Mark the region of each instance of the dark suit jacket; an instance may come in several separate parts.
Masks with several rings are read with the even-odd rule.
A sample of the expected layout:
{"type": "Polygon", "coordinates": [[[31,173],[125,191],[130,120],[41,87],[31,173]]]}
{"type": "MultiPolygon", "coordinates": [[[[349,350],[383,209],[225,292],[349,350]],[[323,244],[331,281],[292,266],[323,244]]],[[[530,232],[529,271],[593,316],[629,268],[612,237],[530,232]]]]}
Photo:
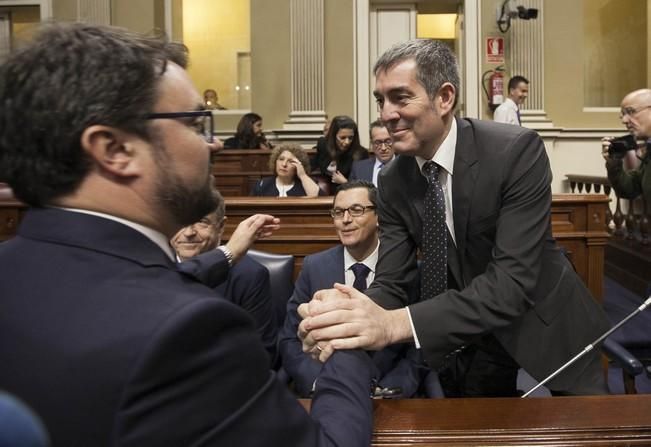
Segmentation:
{"type": "Polygon", "coordinates": [[[278,329],[275,317],[274,303],[271,295],[269,273],[265,267],[248,256],[244,256],[230,269],[226,281],[215,288],[217,292],[248,312],[253,317],[257,331],[261,338],[263,344],[272,359],[275,358],[277,335],[278,329]]]}
{"type": "Polygon", "coordinates": [[[310,416],[268,369],[267,355],[246,312],[194,280],[177,272],[175,264],[151,240],[125,225],[99,217],[56,209],[31,209],[26,214],[16,237],[0,245],[0,384],[9,391],[19,396],[41,416],[56,446],[138,446],[369,445],[371,432],[371,403],[369,398],[372,364],[364,353],[353,350],[327,361],[319,381],[310,416]]]}
{"type": "MultiPolygon", "coordinates": [[[[301,320],[297,310],[299,305],[310,301],[318,290],[332,288],[335,282],[345,283],[344,266],[344,247],[339,245],[330,249],[305,257],[301,272],[296,282],[294,292],[288,303],[285,322],[279,333],[279,349],[284,369],[294,381],[296,391],[304,397],[309,395],[314,381],[318,376],[323,364],[313,359],[302,351],[302,345],[296,334],[301,320]]],[[[405,344],[389,347],[374,353],[373,360],[377,366],[380,374],[379,384],[383,387],[401,387],[404,398],[415,395],[428,369],[423,364],[417,351],[412,347],[405,344]]]]}
{"type": "MultiPolygon", "coordinates": [[[[459,120],[452,188],[453,211],[457,248],[448,244],[449,291],[435,297],[423,297],[423,301],[410,306],[413,322],[426,359],[431,367],[439,367],[453,349],[474,341],[483,334],[493,333],[511,356],[539,381],[569,360],[608,327],[605,315],[557,247],[551,233],[550,208],[552,175],[543,143],[535,132],[519,127],[469,119],[459,120]]],[[[381,242],[376,278],[366,293],[386,308],[396,308],[408,304],[408,298],[403,289],[417,278],[416,249],[421,246],[423,201],[427,185],[413,157],[401,156],[381,171],[378,208],[381,242]]],[[[549,383],[553,390],[569,389],[591,359],[587,357],[549,383]]]]}
{"type": "MultiPolygon", "coordinates": [[[[280,195],[275,183],[276,177],[274,176],[263,178],[255,184],[251,192],[252,196],[278,197],[280,195]]],[[[307,196],[301,181],[296,177],[293,187],[287,191],[287,196],[292,197],[296,197],[307,196]]],[[[319,189],[318,195],[326,195],[323,191],[319,189]]]]}
{"type": "Polygon", "coordinates": [[[373,170],[375,163],[376,159],[372,157],[367,159],[355,161],[352,166],[349,178],[348,180],[365,180],[372,183],[373,175],[373,170]]]}

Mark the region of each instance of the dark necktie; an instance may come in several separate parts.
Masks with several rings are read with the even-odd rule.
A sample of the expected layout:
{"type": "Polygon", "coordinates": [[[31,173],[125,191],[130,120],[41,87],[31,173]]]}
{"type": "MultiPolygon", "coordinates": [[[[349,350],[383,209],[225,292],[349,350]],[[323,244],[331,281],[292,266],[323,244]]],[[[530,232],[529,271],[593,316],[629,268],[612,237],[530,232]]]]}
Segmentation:
{"type": "Polygon", "coordinates": [[[353,285],[354,288],[363,293],[367,288],[367,284],[366,280],[368,275],[370,271],[369,267],[362,263],[356,263],[351,266],[351,270],[353,271],[355,278],[353,285]]]}
{"type": "Polygon", "coordinates": [[[519,125],[521,125],[521,117],[519,107],[516,111],[518,122],[519,125]]]}
{"type": "Polygon", "coordinates": [[[439,180],[439,167],[436,163],[429,161],[423,167],[423,172],[427,178],[428,186],[424,200],[422,240],[421,250],[422,254],[421,285],[421,300],[430,299],[443,292],[447,289],[447,242],[445,200],[441,184],[439,180]]]}

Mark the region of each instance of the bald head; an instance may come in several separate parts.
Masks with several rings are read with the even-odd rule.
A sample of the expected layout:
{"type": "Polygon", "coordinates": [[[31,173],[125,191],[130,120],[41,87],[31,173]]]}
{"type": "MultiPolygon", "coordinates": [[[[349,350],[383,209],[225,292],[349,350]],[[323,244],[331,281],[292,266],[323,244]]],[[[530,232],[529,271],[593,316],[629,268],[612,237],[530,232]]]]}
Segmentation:
{"type": "Polygon", "coordinates": [[[625,96],[621,103],[621,121],[626,126],[627,130],[637,138],[642,139],[647,139],[651,138],[651,89],[646,88],[633,91],[625,96]]]}

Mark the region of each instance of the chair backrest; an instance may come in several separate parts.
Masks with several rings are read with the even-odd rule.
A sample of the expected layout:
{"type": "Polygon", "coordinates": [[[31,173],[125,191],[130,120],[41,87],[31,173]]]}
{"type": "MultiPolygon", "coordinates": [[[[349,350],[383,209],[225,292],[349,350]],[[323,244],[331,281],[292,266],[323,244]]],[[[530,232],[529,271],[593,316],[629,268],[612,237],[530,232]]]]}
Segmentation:
{"type": "Polygon", "coordinates": [[[270,279],[270,286],[276,314],[276,320],[279,328],[284,322],[287,302],[293,293],[294,287],[293,279],[294,267],[294,256],[270,253],[251,249],[247,254],[256,261],[263,265],[269,271],[270,279]]]}
{"type": "Polygon", "coordinates": [[[6,393],[0,392],[0,447],[45,447],[49,445],[48,437],[45,429],[42,423],[36,415],[24,404],[12,396],[6,393]]]}

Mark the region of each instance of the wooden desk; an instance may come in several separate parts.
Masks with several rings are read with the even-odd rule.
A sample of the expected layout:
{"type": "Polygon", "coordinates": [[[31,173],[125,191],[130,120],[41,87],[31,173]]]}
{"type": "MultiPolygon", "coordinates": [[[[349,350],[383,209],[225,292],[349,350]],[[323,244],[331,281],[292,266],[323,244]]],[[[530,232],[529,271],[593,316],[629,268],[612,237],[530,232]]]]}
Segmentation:
{"type": "MultiPolygon", "coordinates": [[[[332,205],[332,198],[327,197],[311,198],[226,197],[226,213],[228,217],[225,233],[226,241],[233,230],[242,220],[255,213],[269,213],[281,219],[281,229],[269,239],[260,241],[255,244],[255,249],[282,254],[293,254],[296,260],[295,276],[299,272],[305,256],[331,247],[339,243],[329,212],[332,205]]],[[[553,196],[552,207],[552,231],[559,244],[566,249],[579,274],[596,299],[602,301],[603,289],[604,248],[609,236],[605,228],[608,199],[605,195],[586,195],[564,194],[553,196]]],[[[26,206],[8,196],[0,196],[0,241],[12,236],[26,206]]]]}
{"type": "MultiPolygon", "coordinates": [[[[373,446],[568,446],[614,446],[651,445],[651,395],[623,395],[617,396],[564,397],[548,398],[437,399],[381,400],[374,401],[374,427],[373,446]]],[[[309,408],[310,401],[300,401],[303,405],[309,408]]]]}
{"type": "MultiPolygon", "coordinates": [[[[271,151],[258,149],[226,149],[220,151],[213,156],[213,173],[215,177],[215,184],[224,197],[239,196],[248,196],[253,187],[257,181],[264,177],[273,175],[273,170],[268,168],[268,164],[271,151]]],[[[312,149],[304,151],[311,157],[315,155],[315,150],[312,149]]]]}

